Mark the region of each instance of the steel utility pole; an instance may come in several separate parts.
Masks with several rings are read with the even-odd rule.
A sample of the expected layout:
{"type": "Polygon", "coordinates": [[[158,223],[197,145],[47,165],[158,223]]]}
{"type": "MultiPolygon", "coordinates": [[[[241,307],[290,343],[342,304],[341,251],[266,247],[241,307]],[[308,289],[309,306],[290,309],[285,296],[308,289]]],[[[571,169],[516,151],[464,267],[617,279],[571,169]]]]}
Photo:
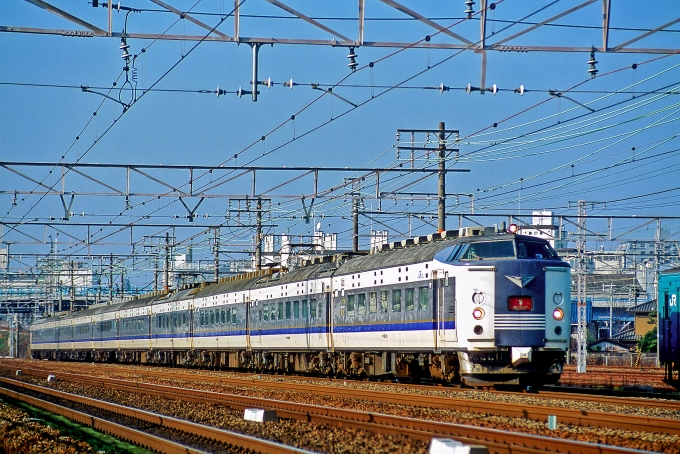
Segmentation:
{"type": "Polygon", "coordinates": [[[259,196],[257,199],[256,212],[256,220],[255,253],[255,265],[257,271],[261,270],[262,238],[262,200],[259,196]]]}
{"type": "Polygon", "coordinates": [[[219,227],[215,227],[214,229],[214,271],[215,283],[219,282],[219,251],[220,235],[220,231],[219,227]]]}
{"type": "Polygon", "coordinates": [[[356,254],[359,250],[359,212],[358,214],[359,201],[357,197],[353,195],[352,206],[353,227],[352,242],[352,251],[356,254]]]}
{"type": "MultiPolygon", "coordinates": [[[[263,209],[263,202],[267,202],[271,207],[271,199],[264,199],[259,196],[254,196],[256,199],[256,211],[255,216],[256,220],[255,225],[256,229],[254,241],[254,266],[256,270],[260,270],[262,266],[262,228],[266,226],[263,224],[263,211],[271,211],[263,209]]],[[[240,217],[240,213],[248,213],[249,220],[252,212],[250,208],[252,198],[247,196],[244,198],[237,198],[229,199],[231,204],[232,201],[237,201],[240,206],[236,209],[228,209],[230,213],[235,212],[240,217]],[[244,202],[245,208],[241,208],[241,202],[244,202]]],[[[253,184],[253,193],[254,191],[254,182],[253,184]]]]}
{"type": "Polygon", "coordinates": [[[75,285],[74,268],[74,264],[73,260],[69,260],[70,267],[70,305],[69,312],[72,312],[74,310],[75,302],[75,285]]]}
{"type": "Polygon", "coordinates": [[[577,333],[577,373],[586,373],[587,345],[587,340],[586,331],[587,327],[586,320],[586,260],[585,256],[586,242],[586,202],[583,200],[578,200],[578,229],[577,252],[577,314],[578,318],[577,333]]]}
{"type": "Polygon", "coordinates": [[[170,233],[166,232],[165,241],[165,250],[164,273],[164,291],[167,292],[169,291],[169,279],[170,257],[170,252],[169,254],[170,244],[169,234],[170,233]]]}
{"type": "MultiPolygon", "coordinates": [[[[409,152],[407,160],[411,163],[411,170],[416,170],[416,160],[424,160],[427,164],[431,163],[431,156],[436,156],[437,168],[436,172],[438,176],[437,189],[437,208],[438,224],[437,228],[439,232],[446,230],[446,182],[445,180],[447,172],[467,172],[467,169],[447,169],[446,166],[449,152],[455,152],[457,158],[458,148],[447,148],[447,136],[454,135],[457,142],[459,130],[447,130],[445,127],[445,122],[439,122],[439,126],[437,130],[417,129],[397,129],[397,141],[399,141],[402,134],[410,134],[411,140],[408,146],[398,145],[397,148],[398,153],[405,151],[409,152]],[[415,138],[416,133],[420,134],[425,133],[425,139],[420,145],[415,138]],[[437,139],[436,142],[430,139],[431,135],[436,135],[437,139]],[[432,146],[436,143],[436,148],[432,146]]],[[[428,195],[424,193],[418,193],[419,196],[428,195]]]]}
{"type": "Polygon", "coordinates": [[[440,121],[439,126],[439,132],[438,139],[439,137],[438,164],[439,171],[438,178],[438,231],[441,232],[445,231],[445,217],[446,193],[445,189],[446,163],[446,150],[445,123],[440,121]]]}

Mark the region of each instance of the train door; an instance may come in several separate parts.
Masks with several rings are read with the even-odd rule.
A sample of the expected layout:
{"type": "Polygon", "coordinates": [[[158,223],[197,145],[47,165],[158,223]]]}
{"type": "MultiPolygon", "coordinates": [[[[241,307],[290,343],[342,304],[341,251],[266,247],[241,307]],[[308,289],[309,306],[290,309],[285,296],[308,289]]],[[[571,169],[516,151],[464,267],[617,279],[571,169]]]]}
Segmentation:
{"type": "Polygon", "coordinates": [[[321,319],[317,318],[317,320],[324,320],[326,335],[327,339],[326,344],[329,351],[334,351],[333,334],[333,312],[334,314],[333,303],[334,299],[332,296],[332,292],[330,286],[327,288],[322,287],[324,298],[325,314],[325,318],[321,319]]]}
{"type": "MultiPolygon", "coordinates": [[[[249,295],[247,298],[244,295],[245,303],[244,301],[245,311],[245,340],[246,350],[252,351],[251,338],[251,319],[250,321],[251,312],[255,313],[256,317],[258,312],[256,309],[251,311],[251,305],[252,303],[249,295]]],[[[255,305],[258,302],[255,300],[255,305]]]]}
{"type": "Polygon", "coordinates": [[[661,319],[659,324],[659,328],[660,356],[659,360],[662,362],[666,362],[672,357],[670,354],[671,342],[671,332],[670,307],[669,309],[670,299],[669,291],[667,290],[663,292],[663,300],[661,308],[661,319]]]}
{"type": "Polygon", "coordinates": [[[436,334],[435,336],[436,350],[440,350],[449,344],[457,341],[455,326],[455,277],[451,276],[446,271],[440,270],[432,272],[432,284],[433,304],[436,334]]]}

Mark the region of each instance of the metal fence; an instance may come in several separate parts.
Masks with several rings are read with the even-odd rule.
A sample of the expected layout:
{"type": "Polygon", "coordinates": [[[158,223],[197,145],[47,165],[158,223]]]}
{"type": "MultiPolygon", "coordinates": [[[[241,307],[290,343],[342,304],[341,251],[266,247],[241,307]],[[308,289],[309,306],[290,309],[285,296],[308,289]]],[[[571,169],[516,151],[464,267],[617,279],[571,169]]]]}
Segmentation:
{"type": "MultiPolygon", "coordinates": [[[[623,353],[611,352],[587,352],[587,365],[621,367],[629,367],[652,368],[659,367],[657,353],[647,353],[627,352],[623,353]]],[[[575,364],[577,359],[573,352],[570,359],[570,364],[575,364]]]]}

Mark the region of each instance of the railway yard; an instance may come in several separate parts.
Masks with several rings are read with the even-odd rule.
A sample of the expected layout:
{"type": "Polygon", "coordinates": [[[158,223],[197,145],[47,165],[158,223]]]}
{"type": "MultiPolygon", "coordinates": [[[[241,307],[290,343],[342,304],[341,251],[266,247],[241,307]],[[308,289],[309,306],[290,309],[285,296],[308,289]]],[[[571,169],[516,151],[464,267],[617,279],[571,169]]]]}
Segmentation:
{"type": "MultiPolygon", "coordinates": [[[[386,452],[425,453],[432,437],[455,439],[467,444],[487,446],[488,452],[504,453],[535,452],[609,453],[642,451],[680,453],[680,402],[676,400],[565,392],[557,388],[532,392],[496,391],[408,384],[358,381],[112,365],[11,360],[3,359],[0,365],[0,397],[3,403],[24,401],[145,448],[160,452],[316,452],[339,453],[386,452]],[[256,408],[276,411],[276,421],[262,422],[244,420],[244,410],[256,408]]],[[[29,452],[11,449],[9,433],[23,433],[13,443],[29,443],[34,452],[89,452],[86,444],[41,426],[34,418],[17,416],[17,410],[2,404],[1,426],[6,452],[29,452]]],[[[661,388],[659,395],[678,396],[656,384],[658,371],[611,370],[592,368],[593,385],[615,379],[630,381],[647,379],[646,386],[661,388]]],[[[577,375],[567,368],[566,382],[577,375]]]]}

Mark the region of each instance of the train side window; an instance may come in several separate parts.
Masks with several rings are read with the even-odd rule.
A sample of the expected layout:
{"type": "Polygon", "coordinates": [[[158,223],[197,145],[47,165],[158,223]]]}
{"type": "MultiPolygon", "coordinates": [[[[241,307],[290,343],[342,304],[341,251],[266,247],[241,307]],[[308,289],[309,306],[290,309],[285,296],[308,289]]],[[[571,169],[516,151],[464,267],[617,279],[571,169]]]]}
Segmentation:
{"type": "Polygon", "coordinates": [[[263,307],[262,312],[263,310],[263,321],[267,322],[268,320],[269,322],[269,308],[268,304],[264,304],[263,307]]]}
{"type": "Polygon", "coordinates": [[[204,320],[205,316],[204,311],[201,311],[199,314],[199,325],[202,326],[204,325],[204,320]]]}
{"type": "Polygon", "coordinates": [[[386,290],[384,290],[380,292],[380,312],[382,313],[386,313],[388,312],[389,300],[388,302],[389,296],[389,292],[386,290]]]}
{"type": "Polygon", "coordinates": [[[392,311],[395,312],[401,312],[401,290],[397,289],[399,290],[393,290],[392,295],[392,311]]]}
{"type": "Polygon", "coordinates": [[[376,313],[377,311],[377,293],[375,292],[369,292],[369,313],[376,313]]]}
{"type": "Polygon", "coordinates": [[[310,301],[310,308],[309,306],[310,312],[310,318],[316,318],[317,316],[317,312],[316,301],[317,300],[313,299],[311,300],[310,301]]]}
{"type": "Polygon", "coordinates": [[[232,324],[236,324],[237,322],[237,314],[236,309],[235,307],[232,311],[231,318],[231,322],[232,324]]]}
{"type": "Polygon", "coordinates": [[[278,305],[278,320],[282,320],[284,317],[284,307],[283,302],[279,302],[278,305]]]}
{"type": "Polygon", "coordinates": [[[231,308],[227,308],[225,312],[225,320],[228,324],[230,322],[232,309],[231,308]]]}
{"type": "Polygon", "coordinates": [[[223,324],[227,323],[226,311],[223,307],[221,310],[221,323],[223,324]]]}
{"type": "Polygon", "coordinates": [[[428,287],[421,287],[419,288],[418,297],[418,305],[419,310],[427,310],[428,308],[429,295],[429,291],[428,287]]]}
{"type": "Polygon", "coordinates": [[[285,317],[287,320],[291,319],[291,302],[289,301],[288,300],[285,304],[285,317]]]}
{"type": "Polygon", "coordinates": [[[215,324],[215,314],[214,310],[211,310],[210,313],[210,324],[213,325],[215,324]]]}
{"type": "Polygon", "coordinates": [[[452,251],[446,261],[448,262],[452,262],[455,260],[456,256],[460,250],[462,246],[459,244],[457,245],[455,245],[452,251]]]}
{"type": "Polygon", "coordinates": [[[308,309],[308,301],[306,300],[302,300],[302,312],[301,316],[303,319],[307,319],[309,314],[308,309]]]}
{"type": "Polygon", "coordinates": [[[270,307],[271,312],[270,315],[270,319],[271,321],[275,321],[276,319],[276,303],[272,303],[270,307]]]}
{"type": "Polygon", "coordinates": [[[357,295],[357,314],[360,315],[365,315],[366,313],[366,295],[365,293],[361,293],[357,295]]]}
{"type": "Polygon", "coordinates": [[[293,318],[296,319],[300,318],[300,302],[298,301],[294,301],[293,304],[293,318]]]}
{"type": "Polygon", "coordinates": [[[348,295],[347,298],[347,316],[351,315],[353,316],[355,312],[355,295],[348,295]]]}
{"type": "Polygon", "coordinates": [[[408,311],[413,311],[415,306],[414,301],[414,289],[412,288],[408,288],[406,289],[405,290],[405,310],[408,311]]]}

